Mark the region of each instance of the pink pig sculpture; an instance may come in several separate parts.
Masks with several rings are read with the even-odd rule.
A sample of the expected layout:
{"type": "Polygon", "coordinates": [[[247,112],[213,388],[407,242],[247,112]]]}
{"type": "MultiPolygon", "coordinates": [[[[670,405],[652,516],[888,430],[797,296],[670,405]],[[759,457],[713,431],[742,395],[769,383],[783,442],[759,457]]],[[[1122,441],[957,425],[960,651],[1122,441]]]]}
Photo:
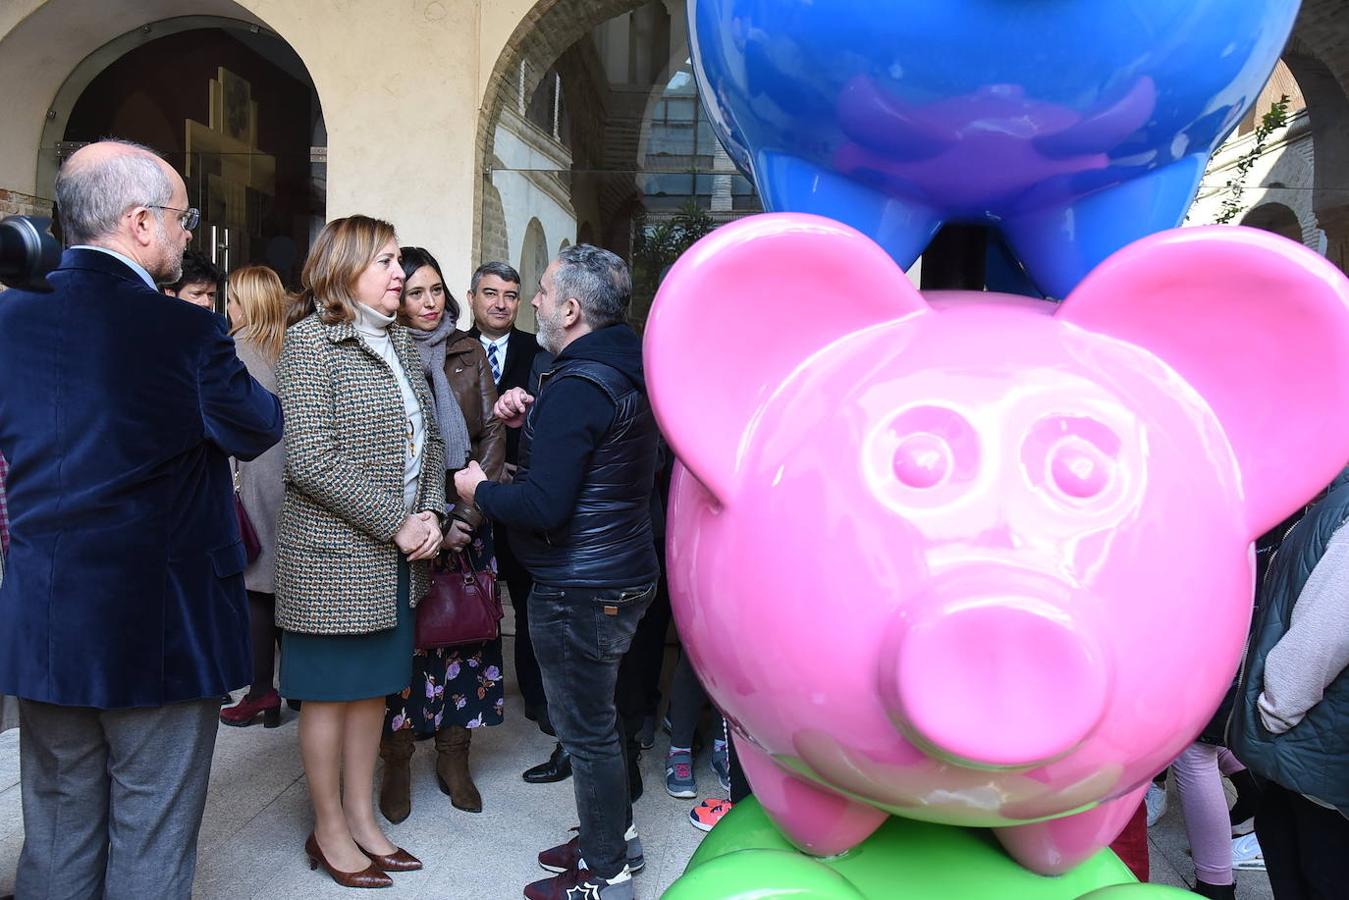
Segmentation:
{"type": "Polygon", "coordinates": [[[919,293],[879,246],[844,224],[804,214],[767,214],[725,225],[692,247],[670,271],[656,298],[645,336],[646,373],[655,415],[680,461],[669,508],[668,569],[677,625],[697,673],[730,723],[753,792],[775,824],[803,851],[825,857],[857,846],[890,815],[992,830],[1016,861],[1040,874],[1060,874],[1109,844],[1132,815],[1150,778],[1192,741],[1214,711],[1238,666],[1253,604],[1253,540],[1311,497],[1349,461],[1349,280],[1315,252],[1265,232],[1224,226],[1167,231],[1138,241],[1105,260],[1060,305],[983,292],[919,293]]]}

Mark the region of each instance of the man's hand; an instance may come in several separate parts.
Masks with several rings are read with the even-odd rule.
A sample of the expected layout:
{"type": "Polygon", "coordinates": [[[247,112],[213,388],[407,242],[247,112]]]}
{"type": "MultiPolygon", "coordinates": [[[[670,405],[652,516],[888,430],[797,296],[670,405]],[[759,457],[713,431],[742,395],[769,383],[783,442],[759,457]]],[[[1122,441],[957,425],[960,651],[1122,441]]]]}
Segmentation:
{"type": "Polygon", "coordinates": [[[508,462],[504,464],[504,471],[500,483],[507,484],[512,483],[518,470],[518,465],[508,462]]]}
{"type": "Polygon", "coordinates": [[[450,551],[459,551],[466,547],[472,538],[473,530],[471,526],[459,519],[451,519],[448,527],[444,532],[441,545],[442,549],[450,551]]]}
{"type": "Polygon", "coordinates": [[[534,401],[534,397],[522,388],[516,387],[510,389],[500,396],[493,410],[494,416],[509,427],[517,428],[523,425],[525,415],[529,407],[534,401]]]}
{"type": "Polygon", "coordinates": [[[470,460],[466,466],[455,473],[454,478],[456,492],[463,503],[471,505],[475,503],[475,494],[477,486],[488,479],[476,460],[470,460]]]}

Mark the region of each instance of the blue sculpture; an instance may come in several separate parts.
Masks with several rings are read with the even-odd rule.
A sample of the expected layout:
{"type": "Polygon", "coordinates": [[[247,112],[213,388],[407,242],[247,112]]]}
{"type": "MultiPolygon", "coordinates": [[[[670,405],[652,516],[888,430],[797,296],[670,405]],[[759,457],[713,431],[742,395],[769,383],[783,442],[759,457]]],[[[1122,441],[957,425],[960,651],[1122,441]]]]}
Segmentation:
{"type": "Polygon", "coordinates": [[[1299,5],[1295,0],[688,0],[693,65],[713,126],[739,166],[752,176],[768,210],[816,213],[846,222],[877,240],[902,267],[910,266],[946,221],[997,227],[1042,292],[1060,299],[1106,256],[1136,239],[1180,224],[1211,154],[1255,101],[1289,36],[1299,5]]]}

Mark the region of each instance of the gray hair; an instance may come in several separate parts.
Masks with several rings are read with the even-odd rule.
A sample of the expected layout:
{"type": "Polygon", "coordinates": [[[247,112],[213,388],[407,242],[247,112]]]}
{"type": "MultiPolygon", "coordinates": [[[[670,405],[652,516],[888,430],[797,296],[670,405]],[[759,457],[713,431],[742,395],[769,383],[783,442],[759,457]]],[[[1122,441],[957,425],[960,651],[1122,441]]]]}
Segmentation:
{"type": "Polygon", "coordinates": [[[626,320],[631,294],[631,278],[627,264],[613,252],[587,244],[579,244],[562,250],[557,257],[559,265],[554,275],[554,292],[560,302],[574,297],[579,302],[586,322],[595,330],[626,320]]]}
{"type": "Polygon", "coordinates": [[[487,275],[493,275],[506,282],[520,284],[521,278],[517,270],[505,262],[492,261],[480,265],[474,272],[471,279],[470,292],[476,293],[482,278],[487,275]]]}
{"type": "Polygon", "coordinates": [[[161,206],[170,202],[173,195],[173,185],[156,154],[147,147],[127,141],[110,141],[141,152],[119,153],[100,160],[63,165],[56,179],[55,192],[61,226],[67,245],[87,243],[115,232],[123,215],[131,208],[139,206],[161,206]]]}

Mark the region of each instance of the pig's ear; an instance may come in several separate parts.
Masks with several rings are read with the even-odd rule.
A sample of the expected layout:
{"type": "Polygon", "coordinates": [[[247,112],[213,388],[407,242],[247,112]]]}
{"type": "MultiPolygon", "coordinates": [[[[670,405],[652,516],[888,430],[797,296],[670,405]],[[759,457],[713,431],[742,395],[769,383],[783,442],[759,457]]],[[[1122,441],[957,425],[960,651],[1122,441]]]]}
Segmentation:
{"type": "Polygon", "coordinates": [[[928,308],[905,274],[876,243],[858,232],[833,220],[809,215],[784,213],[753,216],[722,226],[691,247],[670,270],[657,293],[646,328],[644,344],[645,368],[650,397],[659,425],[682,463],[721,501],[729,499],[743,451],[760,410],[783,381],[815,353],[853,332],[928,308]]]}
{"type": "Polygon", "coordinates": [[[1064,302],[1057,318],[1150,350],[1196,389],[1221,422],[1239,466],[1251,537],[1264,533],[1331,480],[1349,461],[1349,281],[1333,265],[1305,247],[1269,233],[1241,227],[1215,226],[1167,231],[1128,245],[1097,267],[1064,302]]]}

